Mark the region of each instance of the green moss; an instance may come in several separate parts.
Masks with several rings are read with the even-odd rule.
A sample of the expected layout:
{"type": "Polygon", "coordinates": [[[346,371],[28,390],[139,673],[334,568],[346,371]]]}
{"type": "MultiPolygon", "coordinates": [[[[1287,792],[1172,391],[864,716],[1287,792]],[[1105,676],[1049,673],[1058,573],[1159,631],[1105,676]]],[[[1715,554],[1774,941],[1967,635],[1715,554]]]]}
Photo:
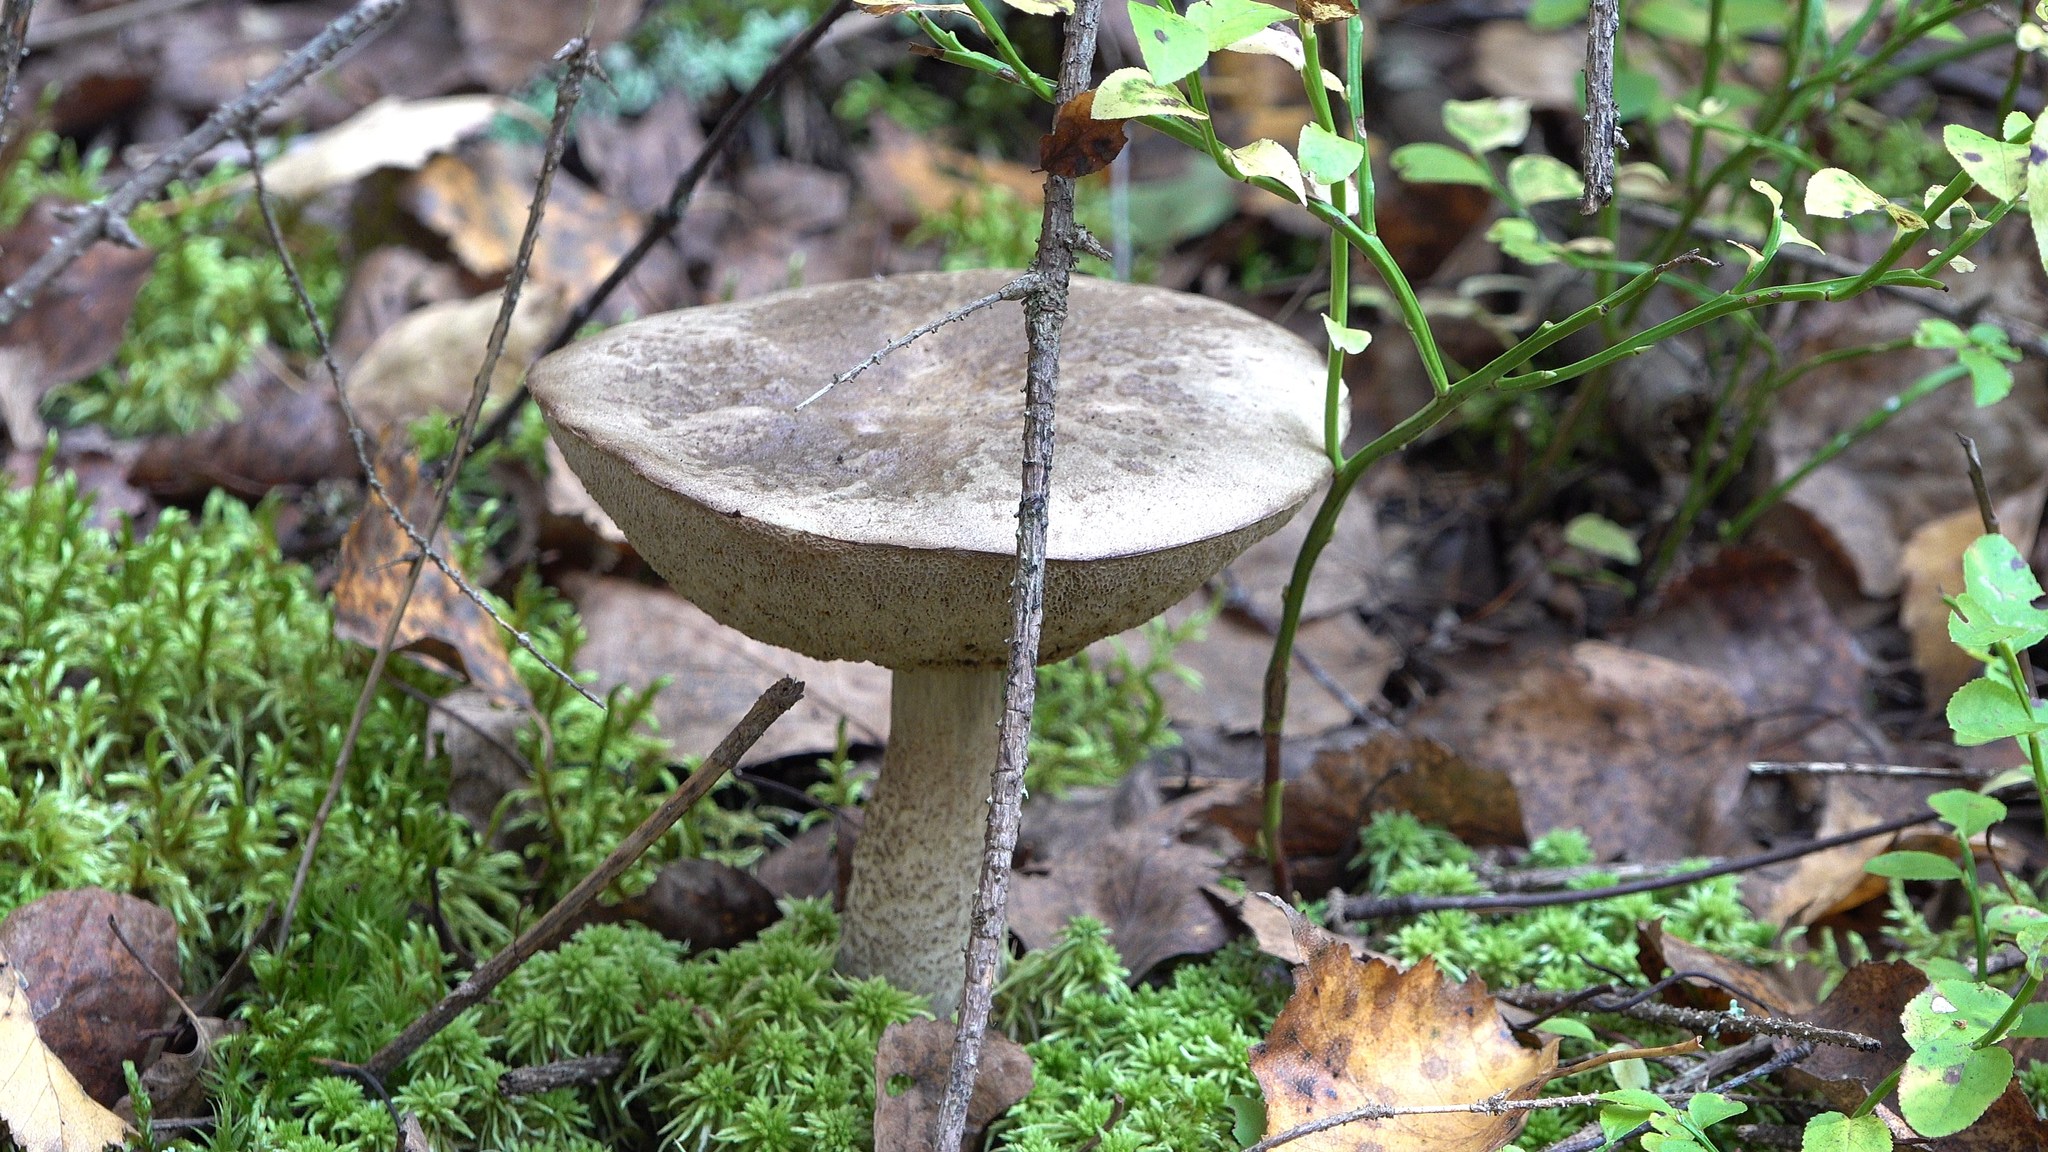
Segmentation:
{"type": "Polygon", "coordinates": [[[1139,660],[1119,641],[1112,642],[1113,655],[1100,660],[1085,653],[1039,669],[1026,776],[1028,791],[1058,795],[1072,787],[1112,783],[1149,755],[1180,744],[1171,727],[1157,681],[1167,675],[1199,687],[1199,677],[1172,659],[1178,645],[1197,639],[1214,613],[1202,613],[1174,626],[1159,618],[1145,625],[1146,658],[1139,660]]]}

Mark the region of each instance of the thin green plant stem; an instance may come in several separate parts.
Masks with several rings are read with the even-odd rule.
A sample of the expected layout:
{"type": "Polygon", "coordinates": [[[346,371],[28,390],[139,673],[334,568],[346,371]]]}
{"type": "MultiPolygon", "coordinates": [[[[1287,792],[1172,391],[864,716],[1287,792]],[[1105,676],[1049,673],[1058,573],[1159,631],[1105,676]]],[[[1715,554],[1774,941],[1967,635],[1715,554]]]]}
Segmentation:
{"type": "MultiPolygon", "coordinates": [[[[1999,1042],[2018,1020],[2041,986],[2042,977],[2030,971],[2012,995],[2011,1002],[1999,1018],[1972,1045],[1972,1050],[1981,1050],[1999,1042]]],[[[1980,979],[1985,967],[1984,961],[1980,959],[1979,964],[1980,979]]]]}
{"type": "MultiPolygon", "coordinates": [[[[2044,801],[2044,831],[2048,831],[2048,753],[2039,734],[2027,733],[2021,739],[2029,756],[2029,764],[2038,794],[2044,801]]],[[[2017,650],[2007,641],[1998,641],[1994,648],[2004,666],[2016,692],[2028,708],[2032,708],[2032,680],[2017,650]]]]}
{"type": "MultiPolygon", "coordinates": [[[[1707,38],[1702,64],[1702,76],[1695,104],[1703,113],[1706,102],[1715,95],[1725,48],[1725,0],[1709,0],[1707,23],[1707,38]]],[[[1707,129],[1704,123],[1695,123],[1691,129],[1686,170],[1687,188],[1690,193],[1697,195],[1699,190],[1695,183],[1704,157],[1707,129]]]]}
{"type": "Polygon", "coordinates": [[[1833,437],[1787,477],[1752,502],[1730,522],[1725,534],[1731,538],[1745,534],[1761,515],[1814,472],[1862,439],[1882,428],[1898,414],[1948,383],[1966,375],[1968,370],[1960,364],[1951,364],[1926,375],[1905,390],[1888,399],[1853,426],[1833,437]]]}
{"type": "Polygon", "coordinates": [[[1977,974],[1980,981],[1986,977],[1990,950],[1989,931],[1984,921],[1983,902],[1977,875],[1975,855],[1967,837],[1958,833],[1956,837],[1960,852],[1959,859],[1960,877],[1970,905],[1972,919],[1977,974]]]}
{"type": "Polygon", "coordinates": [[[996,49],[999,57],[1008,65],[1018,78],[1042,100],[1051,101],[1055,93],[1049,81],[1039,76],[1025,65],[1021,56],[984,0],[966,0],[967,7],[983,33],[996,49]]]}

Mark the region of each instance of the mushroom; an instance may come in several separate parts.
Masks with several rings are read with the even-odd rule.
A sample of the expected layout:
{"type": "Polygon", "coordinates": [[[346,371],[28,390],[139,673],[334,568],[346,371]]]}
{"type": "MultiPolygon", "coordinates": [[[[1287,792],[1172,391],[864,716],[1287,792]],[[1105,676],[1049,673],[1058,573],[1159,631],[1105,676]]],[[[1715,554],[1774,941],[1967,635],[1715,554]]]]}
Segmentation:
{"type": "MultiPolygon", "coordinates": [[[[530,386],[568,463],[656,572],[710,615],[758,639],[823,659],[869,660],[893,670],[890,741],[854,854],[838,966],[926,995],[942,1018],[957,1005],[997,747],[1011,611],[1026,347],[1014,311],[992,308],[938,330],[800,410],[796,404],[899,333],[999,289],[1009,274],[976,270],[835,283],[650,317],[613,328],[547,357],[532,369],[530,386]]],[[[1286,329],[1214,300],[1167,290],[1075,277],[1062,345],[1041,662],[1059,661],[1180,601],[1252,543],[1280,527],[1332,470],[1322,447],[1323,359],[1286,329]]]]}

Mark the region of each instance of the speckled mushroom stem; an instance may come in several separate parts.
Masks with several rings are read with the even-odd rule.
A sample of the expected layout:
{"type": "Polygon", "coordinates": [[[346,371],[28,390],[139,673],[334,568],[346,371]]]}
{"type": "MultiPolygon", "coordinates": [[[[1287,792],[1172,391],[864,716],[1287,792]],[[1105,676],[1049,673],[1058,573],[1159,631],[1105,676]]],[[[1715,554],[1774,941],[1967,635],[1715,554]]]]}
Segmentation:
{"type": "Polygon", "coordinates": [[[838,965],[841,971],[854,976],[886,976],[894,985],[926,995],[937,1018],[948,1018],[959,1002],[964,974],[962,957],[975,898],[987,818],[991,771],[997,759],[1005,674],[1001,669],[900,669],[894,672],[890,730],[885,763],[854,851],[838,965]]]}

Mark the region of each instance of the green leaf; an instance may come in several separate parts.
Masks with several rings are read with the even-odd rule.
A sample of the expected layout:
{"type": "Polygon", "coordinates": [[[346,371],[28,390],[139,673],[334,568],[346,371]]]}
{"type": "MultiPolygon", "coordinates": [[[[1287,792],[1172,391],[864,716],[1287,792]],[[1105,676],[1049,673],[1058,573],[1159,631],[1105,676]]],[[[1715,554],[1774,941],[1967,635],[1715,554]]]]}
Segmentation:
{"type": "Polygon", "coordinates": [[[1239,1147],[1247,1147],[1262,1138],[1266,1129],[1266,1111],[1263,1099],[1255,1096],[1234,1094],[1225,1099],[1233,1115],[1233,1136],[1237,1141],[1239,1147]]]}
{"type": "Polygon", "coordinates": [[[1917,1051],[1908,1061],[1899,1081],[1900,1110],[1905,1120],[1923,1137],[1938,1138],[1960,1132],[1980,1118],[2011,1082],[2015,1066],[2011,1053],[2002,1047],[1993,1046],[1981,1049],[1964,1049],[1935,1058],[1917,1051]]]}
{"type": "Polygon", "coordinates": [[[1703,1129],[1748,1111],[1747,1105],[1733,1101],[1717,1093],[1701,1092],[1692,1096],[1688,1102],[1688,1113],[1694,1124],[1703,1129]]]}
{"type": "Polygon", "coordinates": [[[1348,354],[1358,354],[1363,352],[1372,340],[1372,334],[1368,331],[1348,327],[1337,324],[1327,313],[1322,318],[1330,344],[1348,354]]]}
{"type": "Polygon", "coordinates": [[[1647,1093],[1650,1078],[1647,1064],[1642,1059],[1626,1059],[1617,1061],[1607,1066],[1620,1091],[1641,1091],[1647,1093]]]}
{"type": "Polygon", "coordinates": [[[1227,150],[1227,154],[1248,179],[1262,177],[1274,180],[1288,188],[1298,203],[1307,204],[1307,196],[1301,171],[1292,154],[1282,145],[1272,139],[1259,139],[1243,147],[1227,150]]]}
{"type": "Polygon", "coordinates": [[[1533,1026],[1533,1030],[1584,1040],[1590,1043],[1597,1042],[1594,1034],[1588,1025],[1578,1019],[1556,1017],[1539,1022],[1533,1026]]]}
{"type": "Polygon", "coordinates": [[[1605,558],[1629,565],[1641,563],[1640,551],[1633,534],[1611,520],[1593,513],[1586,513],[1575,517],[1565,526],[1564,537],[1567,544],[1605,558]]]}
{"type": "Polygon", "coordinates": [[[1927,799],[1928,805],[1964,839],[1973,838],[2007,817],[2007,806],[1994,798],[1963,789],[1948,789],[1934,794],[1927,799]]]}
{"type": "Polygon", "coordinates": [[[1891,1134],[1881,1118],[1873,1114],[1852,1118],[1836,1112],[1828,1112],[1809,1120],[1802,1136],[1801,1152],[1891,1152],[1893,1145],[1891,1134]]]}
{"type": "Polygon", "coordinates": [[[1554,31],[1569,27],[1584,18],[1589,6],[1588,0],[1535,0],[1528,11],[1527,20],[1530,26],[1539,31],[1554,31]]]}
{"type": "Polygon", "coordinates": [[[1447,101],[1442,110],[1443,124],[1448,132],[1475,154],[1483,154],[1498,149],[1517,146],[1526,138],[1530,127],[1530,103],[1522,98],[1504,97],[1465,101],[1447,101]]]}
{"type": "Polygon", "coordinates": [[[1972,395],[1975,406],[1981,408],[1995,404],[2006,397],[2012,390],[2014,383],[2010,370],[1993,352],[1973,345],[1958,352],[1958,362],[1968,370],[1972,381],[1972,395]]]}
{"type": "Polygon", "coordinates": [[[1319,184],[1334,185],[1346,180],[1357,170],[1365,155],[1365,150],[1362,144],[1311,123],[1303,126],[1298,145],[1301,169],[1319,184]]]}
{"type": "Polygon", "coordinates": [[[1517,217],[1504,217],[1491,225],[1485,235],[1487,239],[1498,245],[1506,255],[1525,264],[1535,266],[1559,262],[1559,246],[1543,238],[1533,221],[1517,217]]]}
{"type": "Polygon", "coordinates": [[[1145,68],[1118,69],[1106,76],[1098,87],[1092,106],[1092,118],[1097,120],[1120,119],[1157,115],[1194,119],[1208,119],[1205,115],[1187,103],[1177,91],[1154,82],[1145,68]]]}
{"type": "Polygon", "coordinates": [[[1211,51],[1218,51],[1251,36],[1278,21],[1289,19],[1291,14],[1274,6],[1249,0],[1200,0],[1187,8],[1186,18],[1204,33],[1206,47],[1211,51]]]}
{"type": "Polygon", "coordinates": [[[1878,876],[1893,879],[1920,881],[1945,880],[1961,880],[1962,872],[1958,865],[1945,856],[1923,851],[1895,851],[1882,854],[1865,863],[1865,871],[1878,876]]]}
{"type": "Polygon", "coordinates": [[[2000,534],[1988,533],[1975,539],[1966,550],[1963,559],[1965,590],[1984,601],[1998,614],[2002,622],[2014,622],[2036,611],[2031,608],[2032,602],[2043,597],[2043,589],[2030,567],[2009,539],[2000,534]]]}
{"type": "Polygon", "coordinates": [[[1916,1052],[1971,1045],[2012,1006],[2012,997],[1995,987],[1968,979],[1939,979],[1913,997],[1900,1015],[1904,1039],[1916,1052]]]}
{"type": "Polygon", "coordinates": [[[2028,146],[2026,166],[2026,183],[2029,205],[2029,213],[2038,253],[2043,261],[2044,267],[2048,267],[2048,109],[2044,109],[2035,122],[2032,141],[2028,146]]]}
{"type": "Polygon", "coordinates": [[[1391,154],[1390,161],[1399,176],[1406,182],[1490,186],[1493,176],[1482,161],[1443,144],[1424,142],[1402,145],[1391,154]]]}
{"type": "Polygon", "coordinates": [[[1128,11],[1142,56],[1153,81],[1161,85],[1169,85],[1198,70],[1206,60],[1210,49],[1203,29],[1177,13],[1135,0],[1130,0],[1128,11]]]}
{"type": "Polygon", "coordinates": [[[1937,318],[1926,318],[1921,321],[1914,332],[1913,347],[1930,350],[1953,350],[1967,347],[1971,340],[1961,327],[1948,320],[1937,318]]]}
{"type": "Polygon", "coordinates": [[[1507,184],[1513,195],[1526,205],[1546,202],[1578,199],[1583,193],[1584,187],[1580,175],[1563,162],[1547,155],[1525,154],[1514,158],[1507,167],[1507,184]]]}
{"type": "Polygon", "coordinates": [[[2014,1024],[2005,1035],[2009,1038],[2021,1039],[2048,1038],[2048,1003],[2033,1003],[2023,1008],[2014,1024]]]}
{"type": "Polygon", "coordinates": [[[1804,203],[1805,209],[1810,215],[1844,219],[1874,211],[1883,211],[1892,207],[1888,200],[1871,189],[1855,176],[1840,168],[1823,168],[1808,179],[1804,203]]]}
{"type": "Polygon", "coordinates": [[[2025,190],[2027,146],[1994,139],[1985,134],[1961,125],[1949,125],[1942,131],[1945,148],[1964,171],[1981,187],[2001,201],[2012,202],[2025,190]]]}
{"type": "Polygon", "coordinates": [[[1957,744],[1967,747],[1990,743],[2000,739],[2048,731],[2048,721],[2028,706],[2010,686],[1988,678],[1980,678],[1967,683],[1950,698],[1945,714],[1957,744]]]}

